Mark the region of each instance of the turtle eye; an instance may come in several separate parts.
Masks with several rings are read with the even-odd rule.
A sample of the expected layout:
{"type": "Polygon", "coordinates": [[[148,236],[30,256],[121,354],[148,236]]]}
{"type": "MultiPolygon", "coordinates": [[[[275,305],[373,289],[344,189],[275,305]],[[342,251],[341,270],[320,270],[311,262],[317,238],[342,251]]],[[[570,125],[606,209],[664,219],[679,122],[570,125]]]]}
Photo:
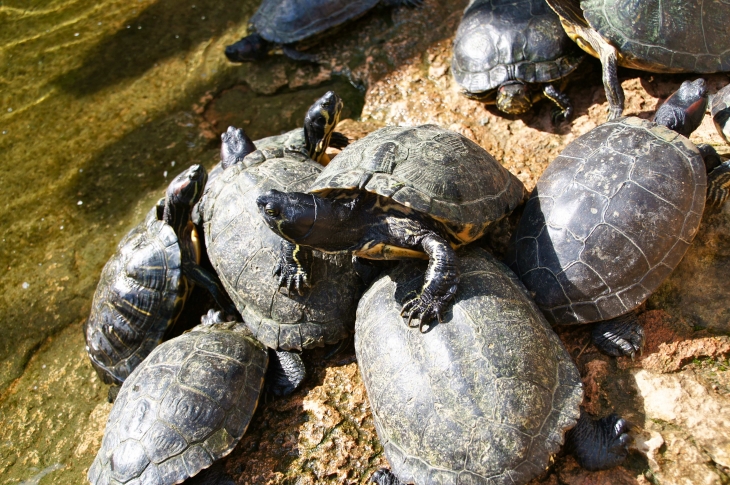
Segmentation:
{"type": "Polygon", "coordinates": [[[276,217],[279,215],[279,211],[277,207],[275,207],[273,203],[267,203],[265,207],[265,211],[267,215],[274,217],[276,217]]]}

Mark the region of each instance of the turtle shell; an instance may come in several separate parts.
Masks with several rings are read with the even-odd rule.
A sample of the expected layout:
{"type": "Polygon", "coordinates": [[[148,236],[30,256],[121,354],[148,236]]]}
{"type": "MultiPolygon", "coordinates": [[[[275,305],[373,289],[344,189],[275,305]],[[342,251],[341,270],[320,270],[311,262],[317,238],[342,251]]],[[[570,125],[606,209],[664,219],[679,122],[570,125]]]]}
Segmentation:
{"type": "Polygon", "coordinates": [[[730,143],[730,84],[729,84],[713,95],[710,109],[716,127],[718,132],[727,143],[730,143]]]}
{"type": "Polygon", "coordinates": [[[512,211],[524,198],[524,188],[521,182],[494,159],[486,150],[462,135],[434,125],[422,125],[414,127],[384,127],[345,147],[325,168],[310,188],[310,192],[325,196],[332,191],[349,191],[362,189],[391,199],[400,204],[427,215],[443,224],[450,232],[453,239],[465,245],[483,235],[488,225],[512,211]]]}
{"type": "Polygon", "coordinates": [[[457,83],[469,93],[483,93],[497,88],[504,83],[514,79],[529,83],[546,83],[558,80],[573,71],[584,57],[582,53],[566,34],[557,15],[548,7],[544,0],[473,0],[465,11],[455,37],[452,61],[452,72],[457,83]]]}
{"type": "MultiPolygon", "coordinates": [[[[702,2],[682,0],[648,0],[644,1],[626,0],[580,0],[580,6],[589,25],[619,50],[621,65],[653,72],[687,72],[706,73],[730,71],[730,29],[726,28],[730,20],[730,8],[725,1],[702,2]]],[[[575,0],[548,0],[562,6],[573,4],[575,0]]],[[[578,44],[584,46],[585,42],[578,44]]]]}
{"type": "Polygon", "coordinates": [[[380,0],[264,0],[250,22],[257,33],[270,42],[285,44],[296,42],[316,35],[341,24],[359,17],[377,5],[380,0]]]}
{"type": "Polygon", "coordinates": [[[257,197],[271,189],[286,191],[304,191],[322,171],[322,166],[309,159],[275,158],[249,168],[236,164],[226,169],[209,187],[203,203],[204,230],[208,255],[225,288],[256,338],[272,349],[299,350],[337,342],[352,333],[357,301],[363,290],[361,279],[353,269],[349,255],[326,255],[315,251],[309,287],[302,297],[294,292],[289,296],[271,273],[279,260],[282,239],[268,228],[260,214],[256,202],[257,197]]]}
{"type": "Polygon", "coordinates": [[[158,346],[123,384],[108,419],[101,447],[88,472],[88,479],[93,485],[124,484],[169,484],[180,483],[231,452],[246,430],[258,402],[268,361],[268,353],[262,345],[228,323],[209,326],[202,326],[158,346]]]}
{"type": "Polygon", "coordinates": [[[706,198],[706,173],[703,159],[695,145],[683,136],[661,125],[634,117],[625,117],[599,126],[570,143],[544,172],[530,198],[515,232],[511,264],[550,321],[556,324],[587,323],[615,318],[637,308],[659,286],[678,264],[698,231],[706,198]]]}
{"type": "Polygon", "coordinates": [[[583,392],[579,371],[562,344],[514,274],[482,249],[472,248],[460,253],[461,279],[453,304],[444,315],[444,320],[425,333],[404,324],[399,312],[407,295],[420,289],[425,263],[402,263],[391,273],[380,278],[365,293],[358,306],[355,339],[357,360],[369,398],[377,433],[394,474],[404,483],[430,483],[506,484],[525,483],[545,470],[564,441],[564,433],[576,424],[583,392]]]}
{"type": "Polygon", "coordinates": [[[192,287],[182,273],[181,251],[178,237],[172,227],[157,218],[157,205],[149,213],[144,222],[132,229],[120,242],[115,253],[105,265],[94,295],[90,315],[85,325],[85,333],[87,352],[95,369],[102,380],[108,384],[121,384],[134,369],[161,341],[167,328],[176,320],[192,287]]]}

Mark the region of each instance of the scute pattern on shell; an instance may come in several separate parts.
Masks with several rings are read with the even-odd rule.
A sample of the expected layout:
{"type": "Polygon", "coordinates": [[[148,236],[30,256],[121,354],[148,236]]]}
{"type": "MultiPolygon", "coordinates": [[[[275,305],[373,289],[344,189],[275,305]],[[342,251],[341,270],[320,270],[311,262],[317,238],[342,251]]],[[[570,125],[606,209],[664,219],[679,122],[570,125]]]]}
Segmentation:
{"type": "Polygon", "coordinates": [[[586,19],[592,27],[619,49],[622,54],[622,65],[655,72],[687,72],[706,73],[730,71],[730,31],[727,27],[730,20],[730,4],[725,0],[706,2],[679,0],[646,0],[642,1],[626,0],[582,0],[580,4],[586,19]]]}
{"type": "Polygon", "coordinates": [[[281,238],[268,228],[260,214],[255,199],[270,189],[285,191],[305,191],[322,170],[322,166],[308,159],[276,158],[246,169],[240,165],[231,166],[212,184],[204,197],[203,212],[207,251],[211,261],[225,288],[256,338],[271,348],[285,350],[300,350],[338,342],[352,333],[357,299],[363,290],[361,280],[352,267],[350,255],[327,255],[315,251],[310,284],[302,297],[295,292],[290,295],[278,287],[278,280],[271,274],[279,258],[281,238]]]}
{"type": "Polygon", "coordinates": [[[109,417],[101,447],[87,474],[92,485],[168,485],[182,482],[231,452],[246,429],[256,407],[268,361],[268,353],[260,343],[223,324],[210,327],[197,327],[192,331],[158,346],[129,377],[122,387],[109,417]]]}
{"type": "Polygon", "coordinates": [[[565,431],[576,424],[583,392],[579,373],[566,350],[514,274],[485,251],[475,248],[459,253],[463,275],[453,304],[442,322],[424,334],[403,324],[400,309],[405,295],[420,288],[424,263],[403,263],[391,274],[382,276],[365,294],[359,303],[355,339],[357,358],[370,401],[378,435],[394,473],[405,483],[466,483],[487,485],[525,483],[545,470],[551,457],[563,444],[565,431]]]}
{"type": "Polygon", "coordinates": [[[478,0],[470,3],[465,11],[454,41],[452,68],[455,79],[468,93],[479,93],[491,90],[510,80],[520,80],[530,83],[547,83],[563,78],[576,68],[584,56],[563,30],[558,17],[547,5],[544,0],[478,0]]]}
{"type": "Polygon", "coordinates": [[[713,120],[718,132],[725,142],[730,143],[730,84],[728,84],[714,95],[713,95],[710,109],[713,120]]]}
{"type": "Polygon", "coordinates": [[[182,307],[181,297],[186,296],[189,289],[188,281],[182,276],[180,247],[177,235],[171,227],[153,216],[154,207],[145,221],[134,228],[119,243],[117,250],[104,267],[93,300],[90,316],[84,327],[89,356],[100,377],[107,384],[120,384],[159,343],[169,325],[174,321],[182,307]]]}
{"type": "Polygon", "coordinates": [[[374,7],[381,0],[264,0],[259,8],[250,21],[256,31],[268,41],[283,44],[296,42],[318,34],[326,30],[358,17],[374,7]]]}
{"type": "Polygon", "coordinates": [[[634,117],[625,117],[601,125],[572,142],[545,170],[529,200],[516,231],[513,257],[510,264],[534,296],[537,303],[551,322],[556,324],[587,323],[614,318],[635,309],[657,288],[679,263],[697,232],[704,208],[706,193],[706,176],[704,162],[696,147],[686,138],[661,125],[634,117]]]}
{"type": "Polygon", "coordinates": [[[445,224],[455,233],[463,233],[463,227],[472,227],[461,241],[467,243],[481,236],[488,225],[512,211],[524,198],[524,188],[521,182],[481,147],[464,136],[435,125],[423,125],[414,127],[390,127],[382,128],[351,144],[340,152],[322,172],[309,190],[322,196],[333,189],[348,190],[360,188],[392,199],[401,204],[423,213],[445,224]]]}

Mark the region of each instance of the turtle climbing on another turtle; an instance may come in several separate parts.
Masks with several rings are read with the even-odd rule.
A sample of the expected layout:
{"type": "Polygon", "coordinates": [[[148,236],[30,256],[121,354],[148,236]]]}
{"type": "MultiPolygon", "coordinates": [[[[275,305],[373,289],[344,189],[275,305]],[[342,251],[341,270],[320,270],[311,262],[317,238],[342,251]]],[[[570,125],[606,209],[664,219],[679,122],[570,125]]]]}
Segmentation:
{"type": "Polygon", "coordinates": [[[388,127],[380,129],[346,147],[322,172],[306,192],[286,192],[271,190],[257,199],[260,212],[270,228],[288,241],[284,259],[278,265],[285,285],[303,292],[310,271],[306,264],[310,248],[332,253],[351,253],[360,259],[395,260],[413,258],[430,259],[421,293],[404,304],[403,312],[409,323],[416,318],[422,326],[434,317],[439,319],[456,291],[459,279],[458,259],[453,249],[480,238],[491,223],[502,218],[524,200],[523,184],[482,148],[464,136],[433,124],[414,127],[388,127]]]}
{"type": "Polygon", "coordinates": [[[459,251],[462,277],[452,305],[444,313],[444,320],[423,334],[401,324],[400,305],[419,289],[424,263],[405,263],[379,278],[364,294],[358,306],[355,339],[357,361],[370,402],[376,431],[392,470],[378,470],[370,480],[380,485],[453,483],[522,485],[544,472],[564,443],[582,466],[595,471],[619,465],[628,455],[628,423],[614,414],[596,421],[581,409],[583,387],[579,371],[563,345],[514,273],[482,249],[474,247],[459,251]]]}
{"type": "Polygon", "coordinates": [[[603,69],[603,82],[609,106],[608,121],[621,117],[624,107],[624,93],[617,76],[617,66],[622,66],[656,73],[709,73],[730,71],[730,29],[726,28],[730,20],[730,9],[725,1],[703,2],[680,0],[649,1],[604,0],[546,0],[548,5],[557,13],[566,32],[583,50],[600,59],[603,69]]]}
{"type": "Polygon", "coordinates": [[[170,485],[180,483],[197,474],[231,452],[245,432],[257,406],[269,360],[269,354],[262,344],[251,337],[244,326],[235,322],[221,323],[219,315],[209,313],[201,325],[156,347],[123,384],[108,419],[101,447],[86,476],[92,485],[117,485],[135,483],[170,485]]]}
{"type": "Polygon", "coordinates": [[[710,108],[713,121],[720,135],[726,143],[730,143],[730,83],[712,96],[711,106],[710,108]]]}
{"type": "Polygon", "coordinates": [[[250,18],[248,29],[249,35],[226,47],[225,52],[227,58],[233,62],[243,62],[260,60],[268,56],[269,52],[280,46],[284,54],[295,60],[316,60],[313,56],[300,52],[318,41],[322,34],[349,21],[359,18],[377,5],[394,6],[420,6],[423,0],[264,0],[254,15],[250,18]]]}
{"type": "Polygon", "coordinates": [[[548,7],[544,0],[472,0],[465,10],[454,41],[451,71],[457,83],[463,88],[465,96],[496,105],[499,110],[508,114],[520,114],[529,110],[536,101],[545,96],[558,106],[552,119],[569,119],[573,111],[569,98],[554,84],[576,69],[585,56],[565,33],[556,14],[548,7]]]}
{"type": "Polygon", "coordinates": [[[679,263],[698,231],[705,205],[717,207],[726,201],[730,179],[730,163],[719,164],[717,153],[708,145],[695,146],[687,137],[700,125],[707,106],[706,84],[702,78],[692,82],[686,81],[658,110],[653,121],[628,116],[603,124],[572,141],[546,169],[527,203],[511,246],[510,265],[534,296],[536,302],[552,324],[574,324],[593,323],[593,342],[609,355],[634,355],[643,345],[643,330],[637,321],[635,311],[669,275],[679,263]]]}
{"type": "MultiPolygon", "coordinates": [[[[151,210],[144,222],[132,229],[120,242],[116,252],[104,266],[92,303],[91,313],[85,324],[86,349],[92,364],[102,381],[118,387],[142,360],[160,343],[166,331],[175,323],[194,283],[208,290],[224,311],[235,315],[236,309],[221,286],[217,277],[199,266],[200,256],[199,240],[190,219],[191,210],[202,194],[206,181],[206,171],[201,165],[193,165],[175,178],[169,185],[164,202],[151,210]]],[[[116,390],[113,386],[109,393],[112,399],[116,390]]]]}

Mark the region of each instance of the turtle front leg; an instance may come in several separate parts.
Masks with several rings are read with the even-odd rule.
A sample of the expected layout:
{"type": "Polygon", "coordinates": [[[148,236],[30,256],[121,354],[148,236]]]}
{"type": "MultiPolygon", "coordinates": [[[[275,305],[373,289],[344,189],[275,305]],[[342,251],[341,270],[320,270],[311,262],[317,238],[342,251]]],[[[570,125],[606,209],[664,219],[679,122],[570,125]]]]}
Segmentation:
{"type": "Polygon", "coordinates": [[[411,321],[415,319],[419,320],[419,328],[422,332],[424,325],[434,317],[440,322],[442,321],[442,313],[456,292],[459,280],[458,260],[454,251],[446,240],[432,233],[425,236],[421,241],[422,248],[429,255],[429,262],[425,277],[424,284],[419,295],[405,303],[402,308],[401,316],[407,317],[409,327],[411,321]]]}
{"type": "Polygon", "coordinates": [[[589,28],[578,27],[575,30],[587,41],[594,52],[597,53],[602,65],[602,69],[603,73],[602,78],[609,107],[608,121],[621,117],[624,107],[624,92],[618,80],[617,72],[618,66],[618,50],[608,43],[595,31],[589,28]]]}
{"type": "Polygon", "coordinates": [[[562,120],[568,121],[572,116],[573,107],[567,95],[562,92],[552,84],[545,84],[543,91],[543,95],[557,105],[557,107],[552,114],[552,120],[554,124],[562,120]]]}
{"type": "Polygon", "coordinates": [[[279,287],[286,287],[289,294],[294,288],[300,296],[304,294],[304,287],[309,287],[309,278],[313,261],[313,255],[310,248],[299,246],[282,239],[280,247],[280,259],[273,271],[274,276],[279,276],[279,287]]]}
{"type": "Polygon", "coordinates": [[[380,468],[370,477],[369,482],[374,483],[378,485],[404,485],[392,472],[392,471],[386,468],[380,468]]]}
{"type": "Polygon", "coordinates": [[[199,265],[191,261],[187,261],[182,264],[183,274],[191,281],[195,284],[205,288],[211,295],[220,308],[228,315],[238,315],[237,309],[216,276],[199,265]]]}
{"type": "Polygon", "coordinates": [[[715,168],[708,174],[707,200],[706,205],[716,209],[720,208],[726,201],[730,192],[730,161],[726,161],[715,168]]]}
{"type": "Polygon", "coordinates": [[[575,427],[568,431],[566,438],[566,449],[573,455],[580,466],[590,471],[606,470],[622,464],[628,455],[628,446],[631,440],[628,431],[630,427],[629,423],[615,414],[610,415],[600,419],[593,418],[581,408],[580,417],[575,427]]]}

